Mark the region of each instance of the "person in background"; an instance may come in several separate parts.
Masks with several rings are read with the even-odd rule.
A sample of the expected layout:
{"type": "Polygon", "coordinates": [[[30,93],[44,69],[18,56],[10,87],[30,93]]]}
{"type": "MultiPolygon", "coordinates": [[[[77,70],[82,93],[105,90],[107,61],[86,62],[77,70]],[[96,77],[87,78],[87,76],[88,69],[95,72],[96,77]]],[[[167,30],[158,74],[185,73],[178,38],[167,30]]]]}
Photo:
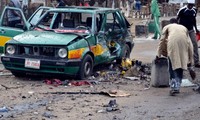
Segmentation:
{"type": "Polygon", "coordinates": [[[28,14],[28,0],[22,0],[22,9],[25,14],[26,18],[28,14]]]}
{"type": "MultiPolygon", "coordinates": [[[[58,27],[62,26],[62,15],[63,14],[59,13],[56,18],[53,26],[53,29],[60,28],[58,27]]],[[[66,5],[64,1],[62,0],[57,0],[57,6],[56,4],[57,9],[59,7],[64,7],[66,5]]]]}
{"type": "Polygon", "coordinates": [[[57,0],[57,4],[56,7],[64,7],[66,5],[64,1],[62,0],[57,0]]]}
{"type": "Polygon", "coordinates": [[[91,6],[89,4],[90,0],[80,0],[80,2],[79,6],[91,6]]]}
{"type": "Polygon", "coordinates": [[[170,95],[173,95],[180,92],[180,86],[182,81],[183,75],[183,70],[187,70],[189,63],[191,67],[194,63],[193,58],[193,46],[191,40],[190,40],[187,28],[182,25],[178,24],[176,18],[172,18],[171,20],[170,18],[170,24],[165,26],[162,31],[162,33],[158,48],[157,58],[161,57],[161,55],[168,57],[169,61],[169,65],[170,81],[170,86],[171,90],[170,91],[170,95]]]}
{"type": "MultiPolygon", "coordinates": [[[[11,27],[16,27],[16,24],[21,23],[21,16],[17,11],[13,10],[8,10],[7,17],[8,15],[8,26],[11,27]]],[[[8,4],[8,6],[13,7],[15,7],[21,9],[21,5],[19,0],[10,0],[8,4]]]]}
{"type": "Polygon", "coordinates": [[[98,7],[107,7],[107,0],[98,0],[97,3],[98,3],[98,7]]]}
{"type": "Polygon", "coordinates": [[[133,9],[134,4],[134,0],[128,0],[126,1],[127,7],[126,17],[130,17],[129,18],[131,17],[131,12],[133,9]]]}
{"type": "Polygon", "coordinates": [[[115,0],[112,0],[112,8],[115,8],[115,0]]]}
{"type": "Polygon", "coordinates": [[[199,33],[199,30],[197,29],[196,18],[197,14],[197,10],[194,6],[195,2],[195,0],[188,0],[188,4],[185,6],[179,9],[178,14],[177,12],[177,17],[178,23],[184,26],[188,29],[189,33],[189,35],[193,44],[194,54],[194,61],[195,67],[196,67],[200,68],[199,59],[198,46],[197,42],[196,37],[195,31],[196,31],[196,33],[199,33]],[[195,29],[195,30],[194,32],[194,27],[195,29]]]}
{"type": "Polygon", "coordinates": [[[135,18],[137,18],[137,16],[139,16],[140,19],[141,17],[141,13],[140,15],[141,7],[141,1],[140,0],[136,0],[135,3],[135,10],[136,10],[135,14],[135,18]],[[138,14],[138,15],[137,15],[137,14],[138,14]]]}
{"type": "Polygon", "coordinates": [[[121,9],[123,14],[125,14],[126,10],[126,0],[120,0],[120,9],[121,9]]]}
{"type": "Polygon", "coordinates": [[[154,30],[154,35],[153,39],[158,39],[158,34],[160,36],[161,35],[160,30],[160,25],[159,21],[160,13],[159,7],[157,1],[158,0],[152,0],[151,3],[151,13],[154,20],[155,28],[154,27],[155,32],[154,30]]]}

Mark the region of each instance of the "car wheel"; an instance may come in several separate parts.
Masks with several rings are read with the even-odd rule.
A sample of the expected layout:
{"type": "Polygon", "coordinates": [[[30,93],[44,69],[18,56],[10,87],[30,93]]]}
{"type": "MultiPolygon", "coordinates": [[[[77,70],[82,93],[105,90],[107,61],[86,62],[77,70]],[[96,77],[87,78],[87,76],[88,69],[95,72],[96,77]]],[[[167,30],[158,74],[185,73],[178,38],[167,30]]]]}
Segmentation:
{"type": "Polygon", "coordinates": [[[25,73],[17,72],[15,72],[11,71],[12,74],[16,77],[25,77],[27,75],[25,73]]]}
{"type": "Polygon", "coordinates": [[[92,74],[93,70],[93,60],[91,56],[90,55],[86,55],[83,59],[80,67],[78,75],[78,79],[84,79],[88,77],[92,74]]]}
{"type": "Polygon", "coordinates": [[[125,48],[123,55],[124,58],[130,58],[130,54],[131,52],[129,47],[126,43],[125,48]]]}
{"type": "Polygon", "coordinates": [[[121,58],[116,60],[117,64],[121,64],[122,60],[122,58],[130,58],[130,52],[131,54],[130,48],[126,43],[125,47],[124,52],[123,50],[122,57],[121,58]]]}

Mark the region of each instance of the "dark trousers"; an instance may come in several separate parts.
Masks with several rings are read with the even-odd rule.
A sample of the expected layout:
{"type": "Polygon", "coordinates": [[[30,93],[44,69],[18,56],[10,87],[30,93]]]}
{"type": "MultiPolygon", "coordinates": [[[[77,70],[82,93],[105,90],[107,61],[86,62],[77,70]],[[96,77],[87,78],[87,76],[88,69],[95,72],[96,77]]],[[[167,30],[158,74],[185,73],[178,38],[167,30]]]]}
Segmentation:
{"type": "Polygon", "coordinates": [[[198,48],[198,44],[196,39],[196,35],[194,31],[195,30],[190,30],[189,33],[189,35],[191,39],[193,45],[194,57],[194,62],[195,66],[197,64],[199,64],[199,57],[198,48]]]}

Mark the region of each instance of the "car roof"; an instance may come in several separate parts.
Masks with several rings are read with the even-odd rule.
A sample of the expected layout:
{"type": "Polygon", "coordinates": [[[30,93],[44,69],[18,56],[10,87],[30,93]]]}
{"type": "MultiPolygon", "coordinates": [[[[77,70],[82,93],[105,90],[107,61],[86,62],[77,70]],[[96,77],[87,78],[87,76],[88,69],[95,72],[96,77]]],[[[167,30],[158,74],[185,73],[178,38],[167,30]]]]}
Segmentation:
{"type": "Polygon", "coordinates": [[[90,13],[103,12],[120,11],[120,9],[108,8],[98,7],[94,7],[88,6],[90,7],[84,6],[65,6],[67,7],[63,7],[53,8],[48,11],[55,11],[60,12],[58,11],[62,12],[66,11],[77,12],[86,12],[90,13]]]}

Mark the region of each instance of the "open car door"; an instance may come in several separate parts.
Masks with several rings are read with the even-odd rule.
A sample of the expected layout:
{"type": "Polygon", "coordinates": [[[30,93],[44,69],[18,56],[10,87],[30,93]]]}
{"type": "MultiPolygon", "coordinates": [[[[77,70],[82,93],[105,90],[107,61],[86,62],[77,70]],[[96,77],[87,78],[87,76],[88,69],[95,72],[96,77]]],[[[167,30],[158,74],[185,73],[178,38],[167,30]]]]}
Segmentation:
{"type": "Polygon", "coordinates": [[[27,21],[21,9],[12,7],[5,7],[0,18],[0,53],[3,53],[3,50],[5,43],[13,37],[26,31],[31,29],[31,26],[33,26],[37,23],[40,18],[46,11],[50,9],[50,7],[41,7],[36,10],[27,21]],[[8,10],[13,11],[20,15],[20,20],[21,22],[17,24],[15,24],[14,28],[13,26],[11,27],[8,20],[8,10]]]}

